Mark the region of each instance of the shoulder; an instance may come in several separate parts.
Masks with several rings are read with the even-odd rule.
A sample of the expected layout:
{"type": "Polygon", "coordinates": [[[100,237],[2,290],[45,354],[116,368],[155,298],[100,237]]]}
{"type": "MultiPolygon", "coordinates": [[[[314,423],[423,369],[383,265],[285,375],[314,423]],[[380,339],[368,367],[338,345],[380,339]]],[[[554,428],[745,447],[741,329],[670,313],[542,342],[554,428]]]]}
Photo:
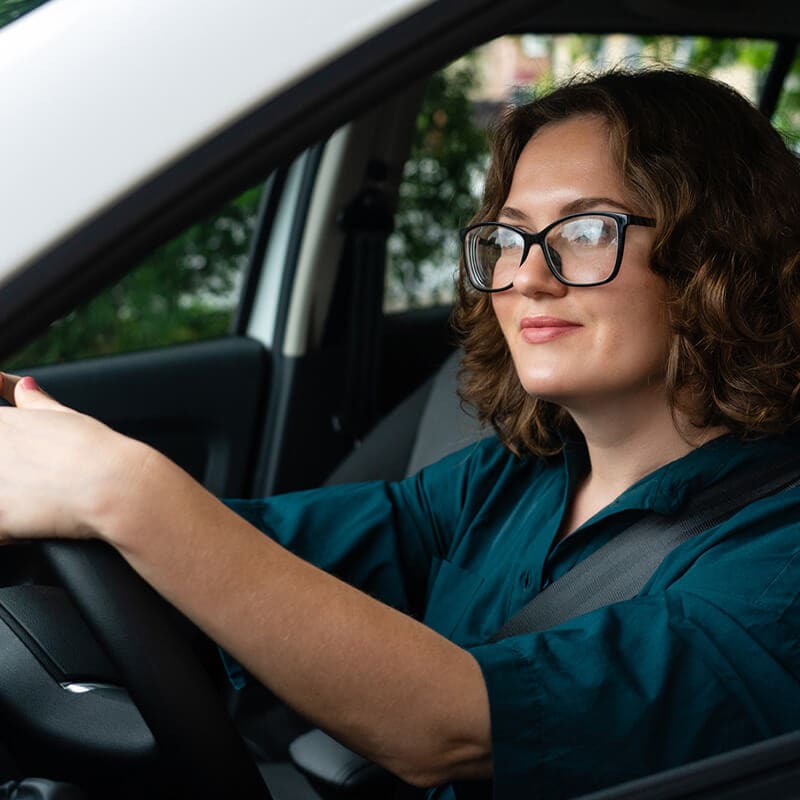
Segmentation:
{"type": "Polygon", "coordinates": [[[404,480],[390,485],[390,491],[397,499],[399,506],[413,514],[422,512],[427,519],[435,517],[442,528],[448,530],[451,536],[469,527],[476,517],[488,513],[503,513],[520,499],[524,493],[541,484],[541,475],[554,467],[546,461],[532,456],[518,457],[508,450],[496,436],[489,436],[452,453],[404,480]]]}
{"type": "Polygon", "coordinates": [[[800,487],[786,489],[752,502],[696,540],[685,543],[675,554],[672,566],[684,573],[676,580],[675,587],[708,597],[728,609],[745,606],[776,614],[793,613],[800,616],[797,588],[800,583],[800,487]]]}
{"type": "Polygon", "coordinates": [[[550,471],[562,464],[560,457],[546,459],[527,454],[518,456],[511,452],[496,435],[491,435],[452,453],[424,468],[409,480],[435,485],[446,482],[453,488],[463,482],[471,484],[492,481],[504,484],[511,483],[520,478],[529,481],[541,473],[550,471]]]}

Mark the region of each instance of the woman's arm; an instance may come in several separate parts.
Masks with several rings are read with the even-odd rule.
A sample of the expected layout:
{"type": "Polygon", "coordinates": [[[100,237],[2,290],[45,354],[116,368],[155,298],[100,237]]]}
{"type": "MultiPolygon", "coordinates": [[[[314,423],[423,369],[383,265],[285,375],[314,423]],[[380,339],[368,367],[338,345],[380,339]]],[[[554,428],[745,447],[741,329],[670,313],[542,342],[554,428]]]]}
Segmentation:
{"type": "Polygon", "coordinates": [[[424,626],[292,555],[233,513],[173,463],[145,445],[122,436],[88,418],[66,409],[37,389],[7,378],[2,393],[19,407],[1,410],[0,425],[7,456],[0,470],[0,529],[7,536],[59,535],[96,536],[110,542],[143,577],[285,701],[346,744],[413,784],[430,785],[458,778],[488,776],[492,768],[487,694],[480,667],[471,655],[424,626]]]}

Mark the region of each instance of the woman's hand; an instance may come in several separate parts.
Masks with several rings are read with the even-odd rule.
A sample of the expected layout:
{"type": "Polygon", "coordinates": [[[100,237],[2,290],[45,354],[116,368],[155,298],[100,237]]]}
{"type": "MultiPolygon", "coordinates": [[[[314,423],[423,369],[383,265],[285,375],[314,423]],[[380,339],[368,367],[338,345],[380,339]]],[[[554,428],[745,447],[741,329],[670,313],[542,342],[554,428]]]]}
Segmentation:
{"type": "Polygon", "coordinates": [[[44,536],[99,537],[113,544],[130,565],[148,582],[285,701],[343,741],[412,783],[431,785],[456,778],[489,776],[492,768],[488,696],[479,666],[471,655],[412,618],[385,605],[289,553],[220,502],[180,468],[154,450],[56,402],[29,380],[1,374],[0,395],[17,406],[0,410],[0,538],[44,536]]]}
{"type": "Polygon", "coordinates": [[[150,449],[121,435],[99,422],[62,405],[40,389],[33,378],[0,373],[0,396],[15,407],[0,407],[0,539],[43,537],[85,538],[103,535],[100,522],[106,509],[121,493],[134,487],[150,449]]]}

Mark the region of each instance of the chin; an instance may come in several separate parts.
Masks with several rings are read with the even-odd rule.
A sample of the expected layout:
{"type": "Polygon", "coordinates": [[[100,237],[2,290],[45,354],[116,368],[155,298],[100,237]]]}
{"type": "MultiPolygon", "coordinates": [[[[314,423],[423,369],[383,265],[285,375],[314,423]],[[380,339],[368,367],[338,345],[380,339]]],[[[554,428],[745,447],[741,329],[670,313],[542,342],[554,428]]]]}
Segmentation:
{"type": "Polygon", "coordinates": [[[565,386],[563,381],[545,380],[538,378],[534,379],[521,376],[520,381],[524,390],[529,396],[549,402],[560,404],[566,403],[570,397],[574,397],[577,387],[573,386],[565,386]]]}

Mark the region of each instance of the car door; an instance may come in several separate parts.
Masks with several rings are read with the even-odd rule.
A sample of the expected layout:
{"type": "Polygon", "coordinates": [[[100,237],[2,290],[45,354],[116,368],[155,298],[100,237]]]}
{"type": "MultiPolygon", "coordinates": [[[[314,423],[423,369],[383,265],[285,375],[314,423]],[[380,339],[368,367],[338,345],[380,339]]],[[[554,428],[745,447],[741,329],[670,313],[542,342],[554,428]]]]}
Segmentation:
{"type": "MultiPolygon", "coordinates": [[[[43,250],[21,274],[11,274],[2,294],[6,368],[32,373],[57,398],[161,449],[217,494],[267,493],[317,484],[389,405],[409,392],[447,353],[444,309],[432,320],[440,343],[436,348],[422,346],[426,328],[415,324],[417,342],[409,348],[409,326],[389,325],[386,346],[381,333],[370,355],[361,352],[378,318],[383,276],[361,279],[350,274],[361,253],[355,241],[364,230],[356,212],[343,229],[336,221],[364,192],[379,192],[391,215],[422,89],[419,83],[382,99],[373,110],[348,121],[338,89],[343,78],[338,65],[321,84],[332,100],[331,113],[306,118],[291,140],[272,135],[308,89],[284,96],[235,124],[216,141],[207,142],[62,238],[50,248],[32,238],[13,246],[43,250]],[[161,272],[150,275],[152,295],[158,300],[160,280],[172,314],[204,303],[213,315],[218,301],[208,285],[196,282],[191,296],[172,275],[215,270],[213,254],[176,252],[176,245],[199,227],[225,222],[223,209],[242,195],[261,191],[256,222],[239,254],[241,290],[224,298],[230,318],[226,328],[141,337],[118,346],[113,330],[151,325],[145,314],[122,301],[103,319],[102,298],[126,292],[124,284],[159,260],[161,272]],[[389,370],[389,396],[362,402],[375,373],[369,368],[387,348],[405,368],[389,370]],[[73,341],[74,347],[48,353],[40,338],[86,339],[90,331],[69,333],[94,314],[100,321],[104,343],[73,341]],[[337,132],[331,127],[338,117],[346,122],[337,132]],[[376,182],[375,169],[389,171],[376,182]],[[210,265],[195,267],[203,256],[210,265]],[[355,302],[352,288],[363,293],[355,302]]],[[[430,24],[439,30],[448,16],[461,16],[461,10],[436,6],[399,28],[409,42],[430,24]]],[[[34,26],[51,10],[47,5],[9,27],[34,26]]],[[[365,56],[385,62],[376,50],[383,34],[365,44],[365,56]]],[[[423,73],[410,53],[404,53],[406,75],[423,73]]],[[[98,31],[106,24],[104,8],[97,5],[98,31]]],[[[165,312],[150,308],[152,319],[165,312]]]]}
{"type": "MultiPolygon", "coordinates": [[[[363,400],[377,374],[375,369],[386,348],[412,356],[424,348],[409,336],[407,320],[380,330],[386,242],[398,186],[422,92],[422,83],[386,100],[379,108],[349,123],[150,253],[130,273],[84,302],[8,358],[6,369],[32,375],[59,400],[159,449],[218,495],[237,496],[306,487],[319,483],[345,453],[352,449],[384,407],[415,387],[446,353],[446,308],[438,312],[440,348],[424,347],[429,359],[393,381],[391,398],[363,400]],[[382,204],[387,229],[372,230],[376,202],[382,204]]],[[[411,327],[428,333],[430,323],[411,327]]]]}

